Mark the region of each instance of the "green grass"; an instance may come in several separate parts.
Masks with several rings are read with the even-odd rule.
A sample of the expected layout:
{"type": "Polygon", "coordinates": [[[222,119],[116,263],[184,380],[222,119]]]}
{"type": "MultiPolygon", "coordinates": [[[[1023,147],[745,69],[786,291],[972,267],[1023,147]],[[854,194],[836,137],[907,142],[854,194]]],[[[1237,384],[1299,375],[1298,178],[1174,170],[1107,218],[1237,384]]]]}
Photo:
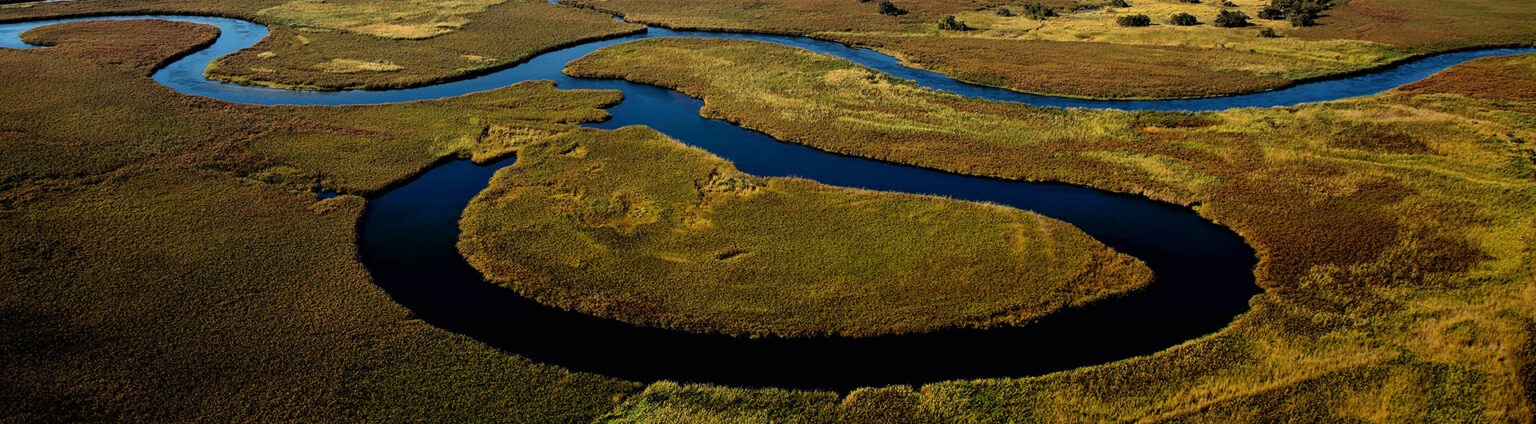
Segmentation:
{"type": "Polygon", "coordinates": [[[80,15],[172,13],[229,16],[269,25],[272,35],[252,47],[221,58],[210,67],[207,75],[218,80],[273,87],[333,90],[367,88],[374,89],[419,86],[491,72],[524,61],[540,53],[576,43],[642,31],[639,25],[620,23],[603,14],[552,5],[542,0],[418,0],[393,2],[377,0],[216,1],[182,0],[150,2],[127,0],[96,0],[47,4],[0,7],[0,22],[80,15]]]}
{"type": "Polygon", "coordinates": [[[612,92],[555,91],[547,84],[531,84],[433,103],[332,109],[247,107],[177,95],[147,77],[154,65],[215,35],[211,27],[158,21],[71,24],[40,29],[25,36],[58,47],[0,53],[0,144],[6,151],[0,167],[0,335],[0,421],[206,422],[210,421],[583,422],[610,410],[620,398],[639,389],[638,384],[530,362],[422,323],[373,285],[357,258],[356,229],[365,201],[356,195],[318,201],[311,191],[317,184],[350,192],[372,192],[449,156],[506,154],[506,146],[466,136],[500,128],[557,133],[605,115],[598,107],[616,100],[612,92]]]}
{"type": "Polygon", "coordinates": [[[837,334],[855,336],[924,332],[947,328],[1020,324],[1060,309],[1141,287],[1152,275],[1140,261],[1112,251],[1070,225],[1011,208],[930,197],[836,188],[801,179],[760,178],[738,172],[730,163],[640,126],[612,132],[582,131],[520,148],[518,163],[499,174],[464,213],[460,251],[490,279],[546,304],[648,325],[727,334],[798,336],[837,334]]]}
{"type": "MultiPolygon", "coordinates": [[[[618,77],[679,89],[705,100],[703,115],[728,119],[781,139],[833,151],[972,174],[1067,182],[1195,205],[1201,215],[1234,229],[1256,247],[1261,259],[1255,275],[1264,292],[1250,302],[1252,309],[1222,331],[1152,355],[1035,378],[946,382],[923,386],[910,394],[882,393],[882,401],[846,407],[841,416],[910,411],[901,421],[1084,421],[1149,420],[1230,422],[1294,415],[1310,421],[1525,421],[1532,418],[1531,381],[1536,245],[1536,145],[1536,105],[1530,97],[1529,57],[1483,59],[1402,91],[1367,98],[1289,108],[1249,109],[1200,114],[1054,110],[965,99],[912,87],[845,61],[782,46],[724,40],[648,40],[607,48],[571,64],[572,75],[618,77]],[[1475,97],[1488,89],[1509,94],[1489,99],[1475,97]]],[[[743,400],[782,395],[715,387],[728,393],[704,401],[651,396],[632,397],[619,411],[641,408],[703,419],[726,413],[750,417],[743,400]]],[[[823,413],[823,405],[803,408],[805,417],[823,413]]]]}

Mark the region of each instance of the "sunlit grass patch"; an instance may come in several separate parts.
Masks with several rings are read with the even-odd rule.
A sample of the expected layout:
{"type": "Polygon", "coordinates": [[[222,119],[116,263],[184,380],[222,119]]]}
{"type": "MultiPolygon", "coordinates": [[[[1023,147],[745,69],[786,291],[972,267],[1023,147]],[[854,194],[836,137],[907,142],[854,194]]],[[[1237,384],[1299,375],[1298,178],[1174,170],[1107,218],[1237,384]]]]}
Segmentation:
{"type": "Polygon", "coordinates": [[[403,70],[404,67],[388,62],[382,61],[371,61],[352,59],[342,59],[338,58],[315,65],[315,67],[329,73],[383,72],[391,72],[403,70]]]}
{"type": "Polygon", "coordinates": [[[752,177],[735,170],[730,163],[645,128],[632,127],[613,132],[583,131],[520,147],[517,164],[501,172],[465,212],[460,250],[492,280],[548,304],[649,325],[735,334],[797,336],[834,334],[864,336],[1022,323],[1054,311],[1138,288],[1150,280],[1150,271],[1137,260],[1114,252],[1070,225],[1011,208],[930,197],[838,188],[798,179],[752,177]]]}
{"type": "Polygon", "coordinates": [[[289,25],[306,26],[345,30],[382,37],[404,39],[424,39],[444,34],[460,29],[471,20],[466,16],[484,11],[486,7],[501,3],[507,0],[409,0],[390,2],[383,2],[376,0],[298,0],[261,10],[259,14],[267,16],[289,25]]]}

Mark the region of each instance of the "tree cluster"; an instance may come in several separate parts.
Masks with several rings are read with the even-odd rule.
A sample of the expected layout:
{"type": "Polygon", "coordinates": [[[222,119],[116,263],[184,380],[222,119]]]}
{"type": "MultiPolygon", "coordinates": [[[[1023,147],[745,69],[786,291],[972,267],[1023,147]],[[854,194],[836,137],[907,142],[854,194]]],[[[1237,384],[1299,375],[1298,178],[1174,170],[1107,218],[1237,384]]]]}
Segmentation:
{"type": "Polygon", "coordinates": [[[1232,28],[1245,27],[1251,25],[1248,21],[1249,17],[1243,12],[1237,11],[1221,10],[1213,22],[1216,27],[1227,28],[1232,28]]]}
{"type": "Polygon", "coordinates": [[[1059,16],[1057,11],[1053,8],[1044,5],[1039,3],[1030,3],[1023,5],[1023,15],[1032,19],[1039,20],[1044,20],[1051,17],[1059,16]]]}
{"type": "Polygon", "coordinates": [[[1188,13],[1178,13],[1171,16],[1169,23],[1178,26],[1190,26],[1197,25],[1200,23],[1196,17],[1188,13]]]}
{"type": "Polygon", "coordinates": [[[1293,26],[1300,27],[1316,25],[1316,21],[1323,11],[1327,10],[1333,6],[1333,0],[1271,0],[1270,5],[1264,7],[1259,13],[1260,18],[1270,20],[1288,20],[1293,26]]]}
{"type": "Polygon", "coordinates": [[[906,11],[896,6],[889,0],[879,0],[878,9],[880,14],[891,16],[898,16],[906,14],[906,11]]]}
{"type": "Polygon", "coordinates": [[[1145,27],[1151,25],[1151,18],[1144,14],[1138,14],[1134,15],[1127,15],[1118,17],[1116,21],[1119,26],[1126,27],[1145,27]]]}
{"type": "Polygon", "coordinates": [[[938,25],[939,30],[954,31],[970,31],[972,28],[962,22],[957,20],[952,14],[941,19],[938,25]]]}

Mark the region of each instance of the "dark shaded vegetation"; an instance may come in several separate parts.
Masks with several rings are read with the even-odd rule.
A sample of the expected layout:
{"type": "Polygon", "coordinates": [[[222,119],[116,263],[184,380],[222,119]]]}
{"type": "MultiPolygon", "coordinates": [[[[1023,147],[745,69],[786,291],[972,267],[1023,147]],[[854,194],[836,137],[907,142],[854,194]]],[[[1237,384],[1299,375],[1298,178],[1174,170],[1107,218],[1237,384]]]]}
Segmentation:
{"type": "Polygon", "coordinates": [[[1313,26],[1317,24],[1317,20],[1323,12],[1333,7],[1333,0],[1271,0],[1270,4],[1262,8],[1258,15],[1261,19],[1274,20],[1287,20],[1294,26],[1299,27],[1313,26]]]}
{"type": "MultiPolygon", "coordinates": [[[[1536,102],[1449,94],[1480,89],[1483,77],[1519,92],[1536,85],[1525,71],[1532,57],[1483,59],[1401,91],[1367,98],[1297,107],[1193,114],[1053,110],[963,99],[908,86],[843,61],[793,49],[727,41],[653,40],[605,49],[572,64],[569,73],[623,78],[682,89],[706,100],[705,112],[787,140],[839,152],[974,174],[1069,182],[1200,206],[1199,213],[1238,231],[1259,250],[1258,282],[1266,291],[1250,302],[1252,309],[1223,331],[1150,356],[1036,378],[937,383],[909,393],[885,392],[867,406],[849,395],[839,415],[951,422],[1067,421],[1253,421],[1278,415],[1307,420],[1528,421],[1532,415],[1525,388],[1534,309],[1526,299],[1536,278],[1536,222],[1528,205],[1536,196],[1536,179],[1527,160],[1536,131],[1536,102]],[[814,120],[786,112],[822,110],[814,120]],[[776,102],[757,100],[768,92],[776,102]]],[[[707,417],[734,404],[687,407],[652,397],[644,405],[689,417],[707,417]]],[[[750,390],[713,389],[745,398],[758,396],[750,390]]],[[[827,405],[807,406],[812,418],[827,405]]]]}
{"type": "Polygon", "coordinates": [[[1040,20],[1044,20],[1053,17],[1060,16],[1056,9],[1039,3],[1027,3],[1022,6],[1023,11],[1022,15],[1031,19],[1040,20]]]}
{"type": "Polygon", "coordinates": [[[1169,23],[1176,26],[1190,26],[1199,25],[1200,23],[1194,15],[1187,13],[1181,13],[1183,12],[1172,15],[1169,19],[1169,23]]]}
{"type": "Polygon", "coordinates": [[[1236,28],[1249,26],[1249,17],[1244,13],[1239,11],[1221,10],[1213,21],[1214,26],[1222,28],[1236,28]]]}
{"type": "Polygon", "coordinates": [[[1134,15],[1128,15],[1117,17],[1117,24],[1121,26],[1130,27],[1145,27],[1151,25],[1151,18],[1144,14],[1138,14],[1134,15]]]}
{"type": "Polygon", "coordinates": [[[612,132],[582,131],[519,147],[518,162],[500,173],[465,211],[459,248],[469,262],[494,282],[551,305],[640,324],[693,331],[745,335],[809,336],[826,335],[866,336],[925,332],[948,328],[1022,324],[1056,310],[1136,289],[1150,281],[1151,272],[1137,260],[1114,252],[1072,226],[1020,210],[938,198],[838,188],[800,179],[762,178],[740,173],[730,163],[645,128],[633,127],[612,132]]]}
{"type": "Polygon", "coordinates": [[[968,31],[972,29],[963,22],[956,20],[954,16],[950,15],[945,17],[938,22],[938,29],[948,31],[968,31]]]}
{"type": "Polygon", "coordinates": [[[615,93],[558,91],[546,84],[531,84],[434,103],[336,109],[247,107],[179,95],[147,78],[150,71],[165,59],[213,38],[213,28],[160,21],[72,23],[32,31],[25,38],[57,47],[25,51],[0,50],[0,178],[0,342],[0,421],[221,422],[339,422],[588,421],[640,387],[633,383],[536,364],[421,323],[374,286],[357,258],[355,229],[365,201],[356,195],[316,200],[314,185],[356,193],[371,192],[448,156],[498,148],[451,136],[478,134],[490,124],[557,132],[606,115],[598,107],[615,101],[615,93]],[[305,163],[277,158],[306,157],[305,163]]]}
{"type": "Polygon", "coordinates": [[[889,0],[880,0],[878,4],[878,12],[883,15],[892,16],[898,16],[905,15],[907,12],[897,6],[889,0]]]}

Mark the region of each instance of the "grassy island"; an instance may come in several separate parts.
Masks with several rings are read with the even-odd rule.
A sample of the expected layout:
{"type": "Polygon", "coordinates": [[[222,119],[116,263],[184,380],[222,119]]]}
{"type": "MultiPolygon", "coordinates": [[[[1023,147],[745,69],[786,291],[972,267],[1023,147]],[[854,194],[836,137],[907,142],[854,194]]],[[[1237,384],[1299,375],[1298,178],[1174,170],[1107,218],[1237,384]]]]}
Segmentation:
{"type": "Polygon", "coordinates": [[[727,334],[796,336],[832,334],[854,336],[923,332],[946,328],[1017,324],[1066,307],[1137,288],[1149,281],[1152,273],[1139,261],[1110,250],[1070,225],[1011,208],[931,197],[836,188],[801,179],[761,178],[739,172],[728,162],[639,126],[612,132],[582,131],[519,149],[518,163],[500,173],[465,212],[460,250],[490,279],[548,304],[648,325],[727,334]]]}
{"type": "Polygon", "coordinates": [[[420,86],[490,72],[528,59],[546,51],[582,42],[643,31],[640,25],[620,23],[603,14],[554,5],[542,0],[387,1],[379,0],[213,0],[178,0],[149,2],[129,0],[90,0],[0,7],[0,22],[88,15],[119,14],[187,14],[235,17],[268,25],[272,33],[257,45],[216,60],[206,74],[211,78],[224,81],[283,88],[334,90],[343,89],[382,89],[420,86]]]}

